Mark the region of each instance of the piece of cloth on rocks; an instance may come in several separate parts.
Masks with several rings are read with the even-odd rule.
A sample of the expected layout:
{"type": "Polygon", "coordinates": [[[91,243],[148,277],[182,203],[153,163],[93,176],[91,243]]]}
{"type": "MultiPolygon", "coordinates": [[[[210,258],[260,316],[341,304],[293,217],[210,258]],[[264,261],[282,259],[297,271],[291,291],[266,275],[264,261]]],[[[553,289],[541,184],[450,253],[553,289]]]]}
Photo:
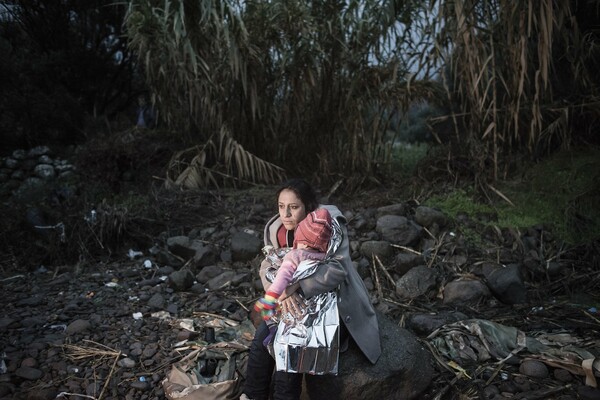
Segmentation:
{"type": "Polygon", "coordinates": [[[573,344],[584,341],[567,334],[543,334],[536,337],[529,337],[522,331],[514,327],[508,326],[482,319],[467,319],[442,326],[427,337],[430,347],[438,357],[449,359],[460,365],[478,364],[493,359],[503,362],[518,353],[523,357],[536,359],[552,367],[565,369],[574,374],[586,377],[586,385],[597,387],[596,377],[600,377],[600,359],[596,358],[592,352],[573,344]]]}

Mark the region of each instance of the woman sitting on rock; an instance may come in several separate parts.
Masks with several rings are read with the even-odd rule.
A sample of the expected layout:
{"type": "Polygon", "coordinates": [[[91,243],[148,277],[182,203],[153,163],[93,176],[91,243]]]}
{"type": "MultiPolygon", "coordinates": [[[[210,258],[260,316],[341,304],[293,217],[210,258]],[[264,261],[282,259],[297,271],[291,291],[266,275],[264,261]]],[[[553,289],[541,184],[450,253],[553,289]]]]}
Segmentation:
{"type": "MultiPolygon", "coordinates": [[[[351,262],[345,216],[333,205],[319,205],[314,190],[305,180],[293,179],[284,183],[276,194],[279,212],[266,225],[264,232],[264,244],[277,249],[292,247],[297,226],[309,213],[320,207],[327,209],[332,219],[336,219],[342,230],[342,239],[333,257],[329,257],[308,277],[288,286],[278,299],[283,314],[289,313],[299,318],[303,313],[304,298],[308,298],[337,289],[341,333],[341,346],[342,352],[347,346],[351,337],[370,362],[375,363],[381,354],[381,350],[377,318],[366,289],[362,280],[351,262]]],[[[272,376],[274,380],[273,400],[296,400],[300,398],[303,374],[276,371],[273,376],[275,361],[263,344],[270,333],[267,323],[263,322],[257,328],[251,347],[242,399],[265,400],[269,398],[272,376]]],[[[272,267],[272,263],[266,258],[261,264],[260,275],[264,290],[268,292],[271,282],[267,277],[267,273],[272,267]]],[[[318,376],[306,375],[309,380],[318,379],[318,376]]]]}

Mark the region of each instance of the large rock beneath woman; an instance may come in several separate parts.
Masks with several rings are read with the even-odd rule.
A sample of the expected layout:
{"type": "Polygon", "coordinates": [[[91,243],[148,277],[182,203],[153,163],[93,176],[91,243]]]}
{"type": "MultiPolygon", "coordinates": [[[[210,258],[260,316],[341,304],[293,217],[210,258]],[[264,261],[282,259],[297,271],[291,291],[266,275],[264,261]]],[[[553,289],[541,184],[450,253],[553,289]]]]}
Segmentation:
{"type": "Polygon", "coordinates": [[[381,336],[382,354],[375,365],[371,364],[356,346],[351,344],[346,352],[340,355],[338,376],[307,376],[303,392],[302,399],[319,400],[329,400],[342,399],[347,400],[418,399],[430,385],[434,376],[433,359],[430,352],[417,340],[416,336],[409,331],[398,326],[396,322],[378,312],[379,328],[381,336]]]}

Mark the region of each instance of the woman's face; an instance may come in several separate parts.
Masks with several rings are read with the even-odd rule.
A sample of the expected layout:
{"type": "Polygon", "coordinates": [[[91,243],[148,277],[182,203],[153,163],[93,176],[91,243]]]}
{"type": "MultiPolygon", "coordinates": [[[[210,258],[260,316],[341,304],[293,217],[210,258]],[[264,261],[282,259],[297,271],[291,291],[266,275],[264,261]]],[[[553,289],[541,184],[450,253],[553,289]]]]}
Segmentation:
{"type": "Polygon", "coordinates": [[[279,193],[278,204],[279,214],[284,226],[288,230],[294,230],[300,221],[302,221],[306,216],[306,209],[304,204],[294,191],[288,189],[284,189],[279,193]]]}

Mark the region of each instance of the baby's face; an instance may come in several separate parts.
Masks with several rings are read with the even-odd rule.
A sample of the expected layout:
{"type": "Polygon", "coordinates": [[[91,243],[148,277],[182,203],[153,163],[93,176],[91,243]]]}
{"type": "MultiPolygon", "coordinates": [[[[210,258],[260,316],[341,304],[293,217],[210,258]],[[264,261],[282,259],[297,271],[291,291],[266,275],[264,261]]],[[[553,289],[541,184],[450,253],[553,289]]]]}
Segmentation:
{"type": "Polygon", "coordinates": [[[299,249],[309,249],[310,247],[304,243],[300,242],[301,243],[297,243],[296,248],[299,249]]]}

